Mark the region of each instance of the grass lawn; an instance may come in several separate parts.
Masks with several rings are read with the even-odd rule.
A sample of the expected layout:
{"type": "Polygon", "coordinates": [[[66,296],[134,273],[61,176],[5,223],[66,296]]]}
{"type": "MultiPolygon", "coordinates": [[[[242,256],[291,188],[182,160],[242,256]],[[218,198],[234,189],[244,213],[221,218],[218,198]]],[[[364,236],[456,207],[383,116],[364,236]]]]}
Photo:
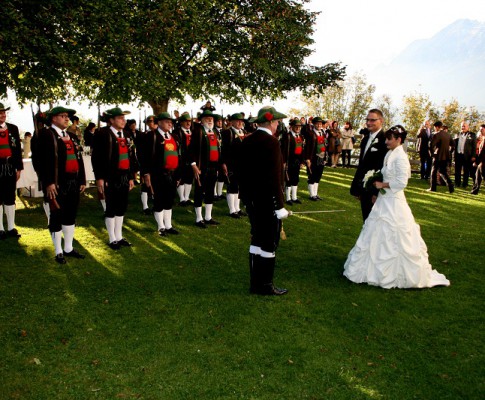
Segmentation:
{"type": "Polygon", "coordinates": [[[340,213],[294,215],[283,223],[287,238],[278,248],[275,284],[289,289],[289,294],[278,298],[248,295],[248,267],[249,225],[247,219],[235,220],[228,218],[226,201],[215,203],[214,216],[222,225],[202,230],[194,226],[193,208],[174,208],[174,226],[182,232],[178,237],[159,238],[153,217],[142,215],[138,186],[132,193],[123,235],[135,245],[116,252],[108,248],[101,208],[92,188],[83,197],[76,230],[76,248],[88,256],[83,260],[68,259],[68,265],[57,266],[40,199],[19,198],[16,223],[22,236],[18,243],[10,239],[0,242],[0,399],[475,399],[484,399],[484,290],[483,222],[485,215],[485,195],[472,196],[459,187],[452,196],[440,187],[437,193],[426,193],[426,182],[411,178],[406,194],[429,250],[431,265],[450,279],[451,287],[419,290],[388,290],[350,283],[342,276],[343,264],[362,227],[359,203],[347,193],[355,170],[326,169],[319,193],[323,202],[309,202],[305,179],[300,182],[302,205],[292,206],[293,211],[345,209],[340,213]]]}

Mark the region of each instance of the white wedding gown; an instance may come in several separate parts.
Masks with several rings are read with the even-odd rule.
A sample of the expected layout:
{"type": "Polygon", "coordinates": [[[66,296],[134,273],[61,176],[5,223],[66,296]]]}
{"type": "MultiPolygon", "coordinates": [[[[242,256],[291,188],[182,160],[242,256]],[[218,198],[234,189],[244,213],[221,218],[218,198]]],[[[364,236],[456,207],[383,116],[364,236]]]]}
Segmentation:
{"type": "Polygon", "coordinates": [[[445,276],[432,269],[428,259],[427,247],[421,236],[420,227],[415,221],[404,194],[404,190],[411,174],[409,160],[401,145],[386,154],[382,171],[384,182],[388,182],[390,187],[385,189],[385,194],[379,193],[371,212],[366,221],[355,245],[350,252],[344,266],[344,276],[356,283],[365,283],[386,288],[418,288],[431,287],[440,285],[449,286],[450,282],[445,276]]]}

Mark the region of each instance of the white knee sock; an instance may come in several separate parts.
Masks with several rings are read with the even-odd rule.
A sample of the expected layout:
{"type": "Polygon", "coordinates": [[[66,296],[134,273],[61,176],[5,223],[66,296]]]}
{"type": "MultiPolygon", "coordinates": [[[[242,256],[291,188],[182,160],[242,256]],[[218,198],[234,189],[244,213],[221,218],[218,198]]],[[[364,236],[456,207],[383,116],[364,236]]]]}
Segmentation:
{"type": "Polygon", "coordinates": [[[297,200],[297,188],[299,187],[295,186],[292,186],[291,189],[291,199],[293,200],[297,200]]]}
{"type": "Polygon", "coordinates": [[[115,218],[105,218],[105,223],[107,230],[109,238],[109,243],[115,242],[116,241],[115,230],[115,218]]]}
{"type": "Polygon", "coordinates": [[[275,258],[275,252],[272,252],[272,253],[261,250],[260,255],[262,256],[260,257],[267,258],[275,258]]]}
{"type": "Polygon", "coordinates": [[[184,184],[184,201],[188,201],[190,196],[192,185],[193,184],[184,184]]]}
{"type": "Polygon", "coordinates": [[[309,196],[311,197],[315,196],[313,194],[313,184],[308,184],[308,186],[309,196]]]}
{"type": "Polygon", "coordinates": [[[196,218],[196,222],[199,222],[203,220],[202,215],[202,207],[195,207],[196,218]]]}
{"type": "Polygon", "coordinates": [[[47,222],[49,223],[50,215],[50,206],[48,202],[43,202],[43,208],[47,218],[47,222]]]}
{"type": "Polygon", "coordinates": [[[4,231],[3,218],[3,205],[0,205],[0,231],[4,231]]]}
{"type": "Polygon", "coordinates": [[[157,223],[158,228],[158,232],[161,229],[165,229],[164,220],[164,212],[163,210],[160,212],[154,212],[154,216],[157,223]]]}
{"type": "Polygon", "coordinates": [[[6,216],[7,222],[7,226],[8,230],[11,230],[15,228],[15,205],[4,205],[4,208],[6,216]]]}
{"type": "Polygon", "coordinates": [[[318,188],[319,184],[318,183],[314,183],[314,195],[317,196],[318,196],[318,188]]]}
{"type": "Polygon", "coordinates": [[[106,210],[106,200],[102,199],[104,200],[100,200],[104,213],[106,210]]]}
{"type": "Polygon", "coordinates": [[[115,225],[114,229],[116,241],[120,241],[123,238],[122,234],[122,230],[124,217],[122,216],[115,216],[115,225]]]}
{"type": "Polygon", "coordinates": [[[212,212],[213,204],[206,204],[205,207],[205,220],[208,221],[212,219],[212,212]]]}
{"type": "Polygon", "coordinates": [[[167,229],[167,230],[172,228],[172,209],[168,210],[163,210],[163,217],[165,229],[167,229]]]}
{"type": "Polygon", "coordinates": [[[146,192],[141,192],[141,199],[143,211],[144,210],[148,208],[148,193],[146,192]]]}
{"type": "Polygon", "coordinates": [[[217,195],[220,196],[222,195],[223,188],[224,184],[224,182],[217,182],[217,186],[216,184],[217,190],[217,195]]]}
{"type": "Polygon", "coordinates": [[[64,252],[69,253],[73,250],[73,242],[75,227],[75,225],[71,225],[67,226],[68,225],[62,225],[62,230],[64,238],[64,252]]]}
{"type": "Polygon", "coordinates": [[[229,213],[232,214],[235,212],[234,202],[234,198],[236,195],[231,193],[227,193],[226,197],[228,206],[229,208],[229,213]]]}
{"type": "Polygon", "coordinates": [[[238,196],[238,194],[234,194],[235,198],[234,196],[234,202],[235,212],[239,212],[240,210],[240,200],[238,196]]]}
{"type": "Polygon", "coordinates": [[[181,202],[184,201],[184,185],[180,184],[177,188],[177,193],[179,197],[179,201],[181,202]]]}
{"type": "Polygon", "coordinates": [[[55,253],[56,255],[61,254],[63,253],[62,248],[62,231],[57,231],[59,232],[51,232],[51,236],[55,250],[55,253]]]}
{"type": "Polygon", "coordinates": [[[287,186],[285,189],[286,197],[286,201],[292,200],[291,199],[291,187],[287,186]]]}

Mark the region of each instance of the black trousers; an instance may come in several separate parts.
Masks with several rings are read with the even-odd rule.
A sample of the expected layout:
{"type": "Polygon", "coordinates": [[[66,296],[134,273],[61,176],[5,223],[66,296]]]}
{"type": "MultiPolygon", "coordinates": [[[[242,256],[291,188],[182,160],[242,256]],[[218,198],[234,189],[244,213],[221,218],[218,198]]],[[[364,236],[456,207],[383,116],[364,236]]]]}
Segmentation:
{"type": "Polygon", "coordinates": [[[123,216],[126,212],[128,204],[129,184],[129,180],[132,179],[130,171],[120,173],[106,181],[105,182],[104,193],[105,191],[106,209],[105,216],[108,218],[113,218],[116,216],[123,216]]]}
{"type": "Polygon", "coordinates": [[[201,207],[203,202],[206,204],[213,204],[214,200],[214,189],[217,179],[217,167],[209,167],[203,170],[199,176],[199,181],[195,181],[194,198],[194,207],[201,207]]]}
{"type": "Polygon", "coordinates": [[[345,166],[346,164],[346,158],[347,160],[347,166],[350,166],[351,164],[351,152],[352,150],[348,149],[350,150],[342,150],[342,166],[345,166]]]}
{"type": "Polygon", "coordinates": [[[297,186],[299,182],[299,177],[301,161],[300,159],[294,159],[288,162],[287,171],[288,177],[287,182],[287,186],[297,186]]]}
{"type": "Polygon", "coordinates": [[[453,188],[453,184],[448,174],[447,168],[448,166],[448,160],[438,160],[434,159],[431,172],[431,190],[436,192],[438,172],[442,178],[445,182],[449,189],[453,188]]]}
{"type": "Polygon", "coordinates": [[[227,193],[234,194],[240,193],[239,192],[239,182],[236,175],[235,175],[233,171],[228,170],[227,183],[227,193]]]}
{"type": "Polygon", "coordinates": [[[321,179],[323,173],[325,162],[325,158],[322,158],[314,156],[311,161],[311,166],[310,170],[307,166],[307,168],[308,184],[319,183],[321,179]]]}
{"type": "Polygon", "coordinates": [[[259,247],[266,252],[275,252],[279,244],[281,228],[281,222],[275,215],[273,199],[257,198],[253,199],[243,199],[244,204],[245,204],[251,226],[251,245],[259,247]]]}
{"type": "Polygon", "coordinates": [[[16,170],[13,165],[6,163],[2,163],[0,166],[0,205],[10,206],[15,204],[16,192],[16,170]]]}
{"type": "Polygon", "coordinates": [[[420,165],[421,163],[420,170],[420,175],[421,179],[428,179],[431,175],[432,161],[432,157],[428,155],[420,155],[420,165]]]}
{"type": "Polygon", "coordinates": [[[373,193],[364,190],[360,196],[361,209],[363,218],[364,223],[365,222],[371,211],[374,203],[372,201],[373,193]]]}
{"type": "MultiPolygon", "coordinates": [[[[468,180],[470,176],[472,168],[472,161],[465,159],[464,154],[457,153],[455,159],[455,185],[460,186],[462,182],[461,177],[461,173],[463,169],[463,185],[464,187],[468,185],[468,180]]],[[[473,181],[474,179],[473,175],[472,177],[473,181]]]]}
{"type": "MultiPolygon", "coordinates": [[[[70,226],[75,224],[80,198],[80,184],[77,178],[73,176],[67,178],[65,181],[60,183],[57,189],[58,194],[55,199],[60,208],[55,207],[54,202],[44,199],[47,202],[51,205],[49,224],[49,232],[58,232],[62,230],[62,225],[70,226]]],[[[44,188],[44,193],[46,193],[46,188],[44,188]]]]}
{"type": "Polygon", "coordinates": [[[153,210],[155,212],[160,212],[163,210],[169,210],[173,208],[174,201],[176,194],[176,180],[174,177],[173,172],[168,172],[168,171],[161,174],[157,174],[151,175],[151,181],[154,195],[153,210]]]}
{"type": "Polygon", "coordinates": [[[181,176],[181,184],[192,184],[194,179],[193,170],[191,165],[189,164],[187,164],[182,167],[181,176]]]}
{"type": "Polygon", "coordinates": [[[475,182],[472,191],[473,194],[478,194],[482,182],[485,178],[485,167],[483,163],[480,163],[477,168],[475,178],[475,182]]]}

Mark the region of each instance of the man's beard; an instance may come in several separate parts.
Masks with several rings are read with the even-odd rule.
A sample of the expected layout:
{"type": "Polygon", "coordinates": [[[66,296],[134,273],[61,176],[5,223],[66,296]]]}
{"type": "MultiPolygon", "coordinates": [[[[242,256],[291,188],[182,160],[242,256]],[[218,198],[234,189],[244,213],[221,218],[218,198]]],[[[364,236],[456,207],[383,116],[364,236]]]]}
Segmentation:
{"type": "Polygon", "coordinates": [[[202,124],[204,125],[202,126],[206,129],[204,130],[212,130],[214,127],[214,123],[212,122],[206,122],[202,124]]]}

